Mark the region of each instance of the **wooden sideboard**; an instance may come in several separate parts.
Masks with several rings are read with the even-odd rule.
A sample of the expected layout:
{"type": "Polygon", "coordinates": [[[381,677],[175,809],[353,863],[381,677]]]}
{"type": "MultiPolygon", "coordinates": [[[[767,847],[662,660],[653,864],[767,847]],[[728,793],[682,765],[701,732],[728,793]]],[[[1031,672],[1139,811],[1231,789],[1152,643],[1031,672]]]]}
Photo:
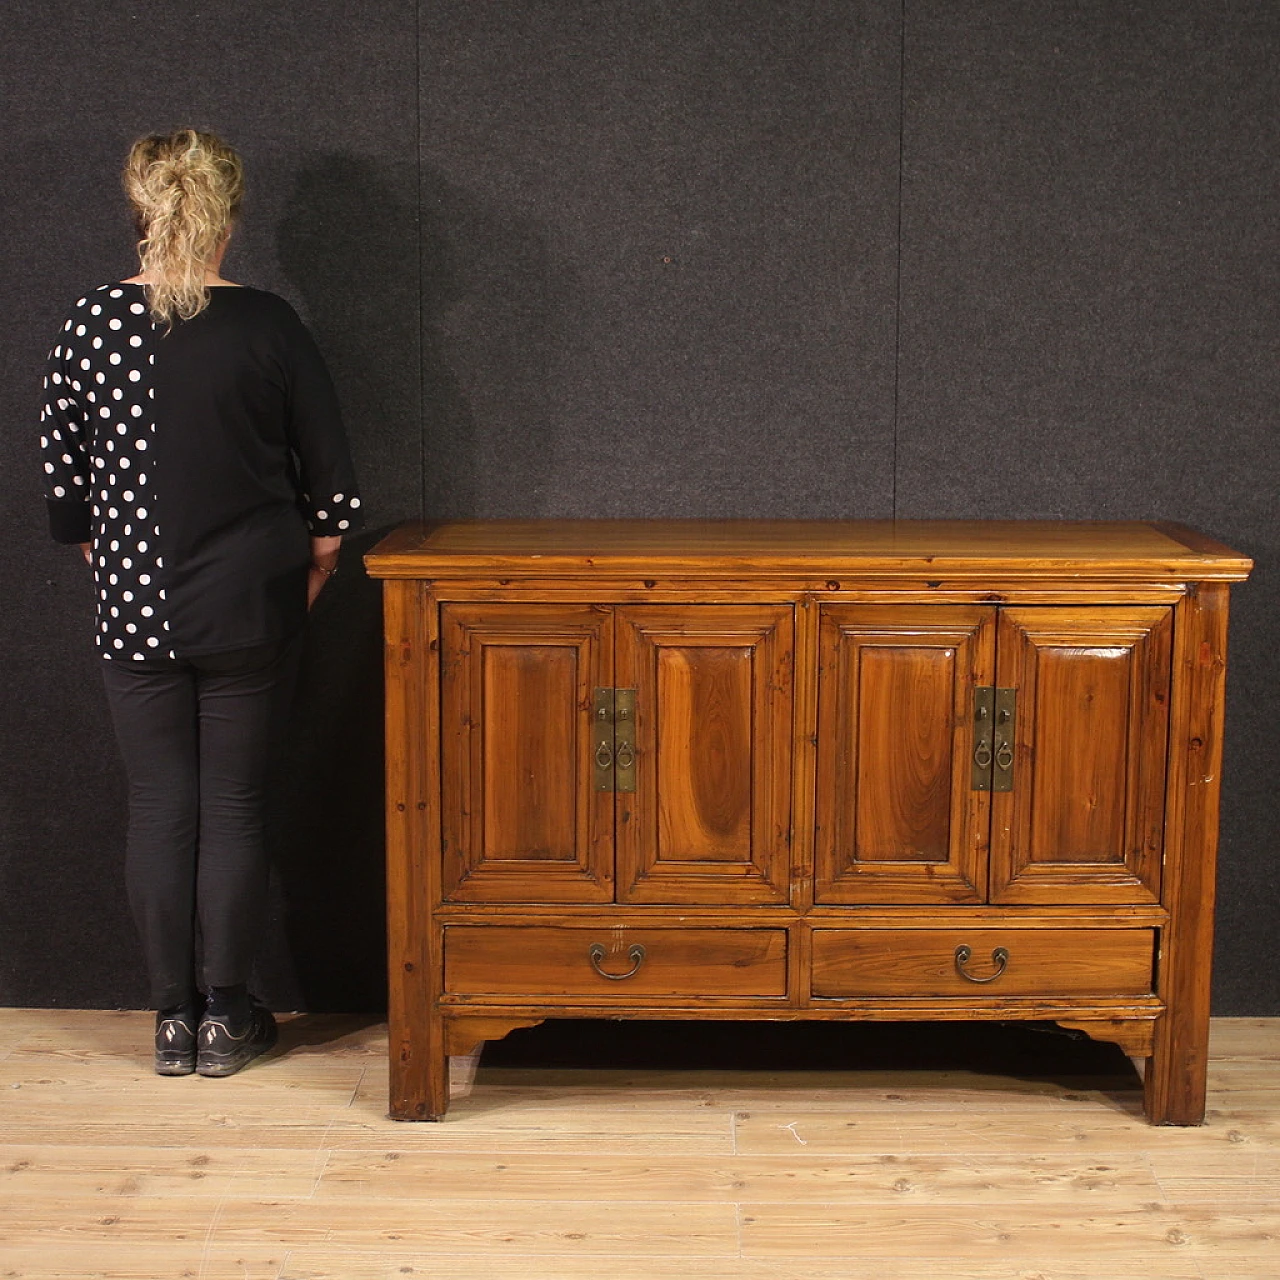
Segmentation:
{"type": "Polygon", "coordinates": [[[448,1105],[448,1056],[550,1017],[769,1019],[1034,1019],[1083,1030],[1145,1060],[1145,1106],[1152,1123],[1195,1124],[1203,1120],[1229,583],[1248,576],[1250,560],[1183,526],[1142,523],[953,522],[473,521],[403,526],[365,557],[369,574],[385,580],[391,1116],[439,1120],[448,1105]]]}

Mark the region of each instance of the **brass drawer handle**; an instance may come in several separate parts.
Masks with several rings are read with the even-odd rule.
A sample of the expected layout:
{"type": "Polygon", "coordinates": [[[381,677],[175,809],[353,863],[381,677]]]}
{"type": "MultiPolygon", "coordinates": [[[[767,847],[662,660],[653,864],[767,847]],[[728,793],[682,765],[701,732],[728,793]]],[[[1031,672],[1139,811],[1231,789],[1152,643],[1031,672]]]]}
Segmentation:
{"type": "Polygon", "coordinates": [[[588,957],[593,968],[600,977],[615,981],[621,981],[635,976],[644,961],[646,953],[644,946],[638,943],[631,945],[627,954],[632,966],[628,971],[621,973],[610,973],[601,966],[607,953],[605,947],[597,943],[591,945],[588,952],[588,957]]]}
{"type": "Polygon", "coordinates": [[[954,956],[955,967],[960,976],[971,983],[984,984],[993,982],[1005,972],[1009,959],[1009,951],[1003,947],[998,947],[993,950],[991,958],[996,966],[996,970],[987,977],[978,977],[967,971],[965,967],[973,955],[971,949],[968,945],[961,945],[956,948],[954,956]]]}

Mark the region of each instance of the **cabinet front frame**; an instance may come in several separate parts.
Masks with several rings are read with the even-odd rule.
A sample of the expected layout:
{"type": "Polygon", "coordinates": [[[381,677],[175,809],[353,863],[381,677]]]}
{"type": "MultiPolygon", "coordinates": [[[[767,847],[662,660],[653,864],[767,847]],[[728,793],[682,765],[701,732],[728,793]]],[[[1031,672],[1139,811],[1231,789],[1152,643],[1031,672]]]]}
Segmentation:
{"type": "MultiPolygon", "coordinates": [[[[793,573],[715,574],[644,579],[626,576],[541,577],[526,570],[506,576],[484,572],[384,580],[387,691],[389,1024],[392,1116],[404,1119],[441,1118],[447,1107],[446,1052],[466,1043],[472,1027],[492,1035],[562,1013],[554,1004],[458,1007],[440,989],[445,923],[484,918],[570,919],[583,908],[445,903],[440,882],[440,605],[451,602],[557,602],[587,604],[784,604],[796,606],[791,907],[698,908],[696,917],[755,924],[786,917],[790,922],[788,997],[713,1005],[665,1000],[642,1006],[577,1007],[562,1016],[835,1018],[850,1019],[1049,1017],[1127,1046],[1129,1052],[1161,1054],[1147,1076],[1147,1113],[1155,1123],[1197,1124],[1203,1113],[1203,1047],[1207,1014],[1207,969],[1201,952],[1211,934],[1213,873],[1227,583],[1091,579],[1065,581],[1032,574],[953,576],[944,581],[908,573],[845,575],[838,581],[793,573]],[[811,1001],[798,979],[808,972],[812,929],[825,921],[910,928],[911,906],[866,909],[813,904],[813,794],[815,786],[819,607],[825,602],[901,604],[1175,605],[1175,670],[1164,857],[1176,861],[1158,905],[966,906],[951,908],[973,922],[1003,918],[1029,928],[1042,918],[1161,929],[1156,994],[1147,1000],[1019,1000],[1007,1003],[903,998],[811,1001]],[[1200,797],[1193,840],[1185,835],[1200,797]],[[1195,766],[1186,766],[1188,725],[1195,766]],[[1186,615],[1198,592],[1205,606],[1186,615]]],[[[671,906],[596,907],[611,918],[671,915],[671,906]]],[[[920,927],[938,919],[931,907],[920,927]]]]}

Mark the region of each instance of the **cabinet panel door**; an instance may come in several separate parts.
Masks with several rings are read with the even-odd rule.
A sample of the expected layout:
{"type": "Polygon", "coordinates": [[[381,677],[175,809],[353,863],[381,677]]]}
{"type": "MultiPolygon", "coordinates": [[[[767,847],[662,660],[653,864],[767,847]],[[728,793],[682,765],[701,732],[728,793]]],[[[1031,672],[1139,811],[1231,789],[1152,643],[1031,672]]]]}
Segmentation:
{"type": "Polygon", "coordinates": [[[612,620],[610,612],[586,606],[529,604],[442,605],[442,775],[443,895],[447,900],[489,902],[596,902],[612,900],[613,832],[612,796],[592,787],[593,689],[611,684],[612,620]]]}
{"type": "Polygon", "coordinates": [[[793,619],[792,606],[675,606],[620,608],[617,613],[616,684],[636,689],[636,743],[635,792],[617,794],[619,901],[724,904],[788,901],[791,804],[793,619]]]}
{"type": "Polygon", "coordinates": [[[992,683],[994,673],[995,609],[963,606],[827,605],[821,613],[817,784],[816,900],[821,903],[977,902],[985,897],[985,858],[989,825],[989,793],[973,789],[974,688],[992,683]]]}
{"type": "Polygon", "coordinates": [[[1149,903],[1159,899],[1173,614],[1169,607],[1098,607],[1092,608],[1009,608],[1001,611],[997,684],[1017,691],[1012,790],[993,795],[991,900],[1010,903],[1149,903]]]}

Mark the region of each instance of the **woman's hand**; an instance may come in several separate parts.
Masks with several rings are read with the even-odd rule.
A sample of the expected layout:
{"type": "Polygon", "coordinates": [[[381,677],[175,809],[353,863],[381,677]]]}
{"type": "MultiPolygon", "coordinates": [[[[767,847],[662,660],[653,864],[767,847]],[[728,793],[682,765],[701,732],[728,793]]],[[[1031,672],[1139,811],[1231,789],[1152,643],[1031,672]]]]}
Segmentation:
{"type": "Polygon", "coordinates": [[[86,542],[78,544],[86,563],[92,564],[92,552],[91,543],[86,542]]]}
{"type": "Polygon", "coordinates": [[[311,537],[311,561],[309,570],[307,590],[307,607],[309,611],[328,580],[336,572],[341,541],[340,537],[311,537]]]}

